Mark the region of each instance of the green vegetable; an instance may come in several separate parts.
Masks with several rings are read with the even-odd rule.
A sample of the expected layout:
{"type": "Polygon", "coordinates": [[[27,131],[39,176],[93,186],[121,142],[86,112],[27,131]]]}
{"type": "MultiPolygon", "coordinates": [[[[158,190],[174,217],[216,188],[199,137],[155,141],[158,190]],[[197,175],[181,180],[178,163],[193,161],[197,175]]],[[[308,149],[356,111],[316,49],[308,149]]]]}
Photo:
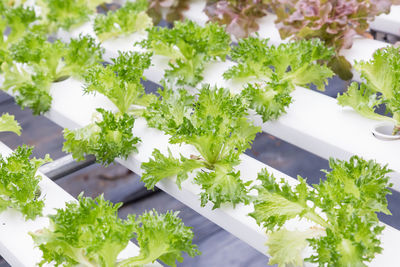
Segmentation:
{"type": "Polygon", "coordinates": [[[146,13],[147,8],[148,4],[147,0],[138,0],[134,2],[128,2],[123,6],[119,9],[114,12],[110,11],[105,15],[101,14],[97,15],[94,22],[94,30],[96,34],[102,42],[103,41],[112,38],[118,37],[122,35],[128,35],[136,32],[145,30],[147,28],[152,26],[152,20],[146,13]]]}
{"type": "Polygon", "coordinates": [[[49,215],[50,226],[30,234],[36,244],[43,253],[43,260],[39,263],[40,267],[47,263],[53,263],[66,266],[99,266],[103,267],[114,266],[139,266],[153,262],[158,259],[172,266],[176,266],[175,261],[182,262],[183,258],[181,253],[186,252],[192,257],[199,253],[195,246],[191,242],[193,234],[189,227],[184,226],[181,220],[177,217],[177,213],[168,212],[164,214],[159,214],[154,211],[146,212],[137,218],[130,214],[126,220],[118,219],[118,210],[122,203],[113,205],[110,201],[106,201],[102,195],[94,199],[80,195],[78,203],[74,202],[67,203],[65,209],[58,209],[56,215],[49,215]],[[126,246],[131,238],[136,238],[140,247],[140,255],[118,262],[117,257],[126,246]]]}
{"type": "Polygon", "coordinates": [[[202,187],[201,200],[203,207],[209,200],[214,204],[214,208],[218,208],[222,203],[229,202],[234,205],[241,202],[248,203],[247,188],[248,183],[244,183],[240,178],[240,173],[233,168],[241,162],[239,156],[250,146],[260,128],[251,124],[246,117],[248,108],[239,95],[232,96],[227,89],[217,88],[212,89],[205,84],[196,97],[191,97],[181,90],[173,91],[166,86],[158,103],[155,103],[149,106],[145,115],[150,125],[158,128],[171,136],[170,143],[175,144],[188,144],[193,146],[197,153],[188,158],[181,155],[180,159],[173,156],[171,151],[167,157],[158,150],[153,151],[153,158],[148,162],[142,163],[143,174],[142,179],[145,183],[147,188],[152,189],[156,183],[166,178],[177,176],[177,183],[179,187],[182,181],[186,180],[191,172],[195,174],[194,183],[202,187]],[[161,122],[156,123],[157,119],[161,122]]]}
{"type": "Polygon", "coordinates": [[[41,193],[38,185],[41,179],[40,175],[36,175],[37,169],[43,164],[52,161],[48,155],[43,159],[29,159],[32,153],[32,148],[25,146],[26,145],[17,148],[12,154],[7,157],[0,156],[0,210],[1,212],[9,208],[15,209],[22,213],[26,220],[35,218],[41,215],[44,205],[44,201],[39,199],[41,193]]]}
{"type": "Polygon", "coordinates": [[[154,100],[155,96],[151,94],[147,95],[141,82],[142,79],[145,79],[143,75],[144,70],[150,66],[151,62],[151,54],[145,54],[134,52],[119,52],[119,56],[112,59],[112,63],[104,67],[100,64],[99,64],[88,70],[85,79],[86,84],[85,89],[86,92],[98,92],[109,98],[119,110],[122,114],[131,111],[133,105],[146,106],[154,100]]]}
{"type": "Polygon", "coordinates": [[[60,28],[67,30],[76,27],[80,26],[85,22],[89,21],[91,15],[96,12],[96,7],[100,4],[111,1],[99,0],[40,0],[38,4],[41,6],[43,14],[42,15],[45,19],[45,20],[49,25],[50,32],[56,32],[60,28]]]}
{"type": "Polygon", "coordinates": [[[81,36],[77,39],[71,39],[70,43],[67,45],[58,40],[51,42],[47,41],[47,37],[39,33],[28,32],[21,40],[10,47],[11,58],[15,61],[11,63],[4,63],[2,66],[5,78],[2,89],[6,91],[11,90],[16,94],[16,101],[23,107],[30,107],[35,115],[42,114],[50,109],[52,99],[49,93],[52,82],[62,81],[70,76],[77,78],[81,78],[88,68],[102,60],[103,50],[97,45],[92,37],[88,36],[81,36]]]}
{"type": "Polygon", "coordinates": [[[290,92],[294,91],[296,86],[309,86],[313,84],[320,90],[324,90],[327,79],[333,76],[333,72],[324,64],[320,65],[320,61],[329,59],[333,54],[333,50],[324,46],[320,41],[316,40],[292,42],[281,44],[278,46],[268,46],[268,39],[260,39],[255,37],[251,37],[239,40],[238,46],[233,48],[230,55],[233,61],[239,63],[224,73],[224,78],[228,80],[233,79],[248,83],[244,88],[242,94],[249,102],[252,108],[256,110],[262,117],[264,122],[269,120],[278,118],[281,114],[285,112],[285,109],[291,102],[290,92]]]}
{"type": "Polygon", "coordinates": [[[18,135],[22,134],[21,133],[21,128],[18,122],[15,120],[14,115],[9,115],[7,112],[0,117],[0,132],[6,132],[8,131],[16,133],[18,135]]]}
{"type": "Polygon", "coordinates": [[[8,49],[10,45],[20,39],[26,32],[29,28],[31,24],[38,19],[33,8],[29,7],[17,6],[19,7],[10,8],[4,7],[0,9],[1,13],[0,20],[0,34],[1,32],[0,41],[0,49],[8,49]],[[8,32],[8,34],[5,33],[8,32]]]}
{"type": "Polygon", "coordinates": [[[327,179],[312,187],[308,187],[304,179],[299,176],[299,183],[293,187],[283,180],[279,182],[264,169],[257,178],[261,181],[261,185],[253,187],[259,192],[254,204],[254,211],[250,214],[258,223],[266,228],[269,238],[267,244],[269,248],[268,253],[271,257],[270,264],[279,264],[279,266],[287,266],[291,265],[301,266],[303,261],[302,253],[305,247],[310,246],[313,250],[312,255],[304,260],[323,266],[364,266],[374,258],[376,254],[382,252],[381,243],[378,237],[384,228],[379,222],[377,215],[380,212],[390,215],[386,195],[391,193],[387,167],[383,167],[373,161],[366,161],[354,155],[349,161],[329,160],[331,172],[325,171],[327,179]],[[301,217],[312,222],[316,225],[305,230],[287,230],[284,225],[289,220],[301,217]]]}
{"type": "Polygon", "coordinates": [[[185,226],[180,218],[176,216],[179,213],[170,211],[164,214],[159,214],[155,210],[144,213],[136,219],[130,215],[129,220],[136,220],[135,237],[140,248],[140,253],[138,256],[130,258],[121,262],[118,266],[124,267],[133,266],[141,266],[153,262],[157,259],[170,266],[176,266],[176,261],[181,262],[183,261],[182,252],[186,252],[189,256],[193,257],[200,254],[197,248],[197,246],[192,244],[193,234],[190,228],[185,226]]]}
{"type": "Polygon", "coordinates": [[[354,67],[360,72],[364,81],[360,84],[360,90],[358,84],[353,82],[345,93],[337,97],[339,105],[344,106],[350,106],[361,115],[371,119],[387,121],[393,122],[395,126],[392,134],[397,134],[400,129],[400,91],[399,87],[400,83],[400,58],[399,49],[391,46],[374,52],[373,59],[367,62],[363,61],[356,63],[354,67]],[[385,104],[386,112],[392,116],[380,115],[374,112],[381,104],[385,104]]]}
{"type": "Polygon", "coordinates": [[[96,110],[102,115],[101,119],[85,127],[73,131],[66,129],[64,131],[64,137],[66,141],[64,142],[63,151],[71,153],[74,158],[78,160],[83,160],[85,155],[90,154],[96,155],[96,161],[106,165],[110,164],[118,157],[126,159],[131,153],[137,151],[136,144],[140,142],[140,138],[134,137],[132,133],[135,119],[131,115],[118,113],[118,115],[100,108],[96,110]]]}
{"type": "Polygon", "coordinates": [[[214,23],[209,23],[202,27],[191,21],[176,22],[174,27],[171,29],[159,27],[154,27],[148,30],[148,39],[143,41],[141,45],[158,55],[164,56],[170,58],[169,65],[170,68],[165,71],[165,77],[171,82],[177,83],[179,85],[189,85],[194,86],[203,80],[202,73],[207,62],[218,60],[224,61],[230,50],[230,38],[224,28],[214,23]]]}

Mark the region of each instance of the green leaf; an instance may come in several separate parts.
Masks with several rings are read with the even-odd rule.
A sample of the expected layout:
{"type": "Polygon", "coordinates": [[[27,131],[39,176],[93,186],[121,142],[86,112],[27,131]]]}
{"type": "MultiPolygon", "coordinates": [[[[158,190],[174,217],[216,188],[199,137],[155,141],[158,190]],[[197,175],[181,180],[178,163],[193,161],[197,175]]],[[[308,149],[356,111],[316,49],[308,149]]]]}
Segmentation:
{"type": "Polygon", "coordinates": [[[105,15],[100,14],[96,16],[94,23],[94,31],[101,41],[134,33],[140,31],[142,31],[152,26],[152,20],[146,13],[147,8],[148,4],[147,0],[140,0],[133,2],[127,2],[120,8],[114,12],[110,11],[105,15]]]}
{"type": "Polygon", "coordinates": [[[94,199],[88,197],[84,198],[82,193],[78,197],[79,203],[73,202],[67,203],[65,209],[57,209],[57,213],[53,215],[49,215],[50,222],[50,226],[30,234],[36,244],[43,253],[42,260],[39,264],[41,266],[46,263],[53,263],[56,265],[64,265],[73,266],[81,264],[83,266],[116,266],[117,258],[118,254],[127,246],[130,239],[134,236],[133,233],[136,227],[135,221],[129,220],[121,220],[118,216],[118,210],[122,203],[113,204],[109,201],[106,201],[102,195],[94,199]]]}
{"type": "Polygon", "coordinates": [[[78,160],[83,160],[85,155],[91,154],[96,156],[96,161],[105,165],[111,164],[116,158],[121,158],[126,159],[133,152],[137,152],[136,144],[141,141],[138,137],[133,136],[134,117],[127,114],[115,114],[100,108],[96,110],[102,115],[102,119],[83,128],[71,131],[72,130],[64,129],[64,137],[66,141],[64,142],[63,151],[71,153],[74,158],[78,160]]]}
{"type": "Polygon", "coordinates": [[[311,246],[313,255],[303,260],[323,266],[364,266],[374,258],[376,254],[382,252],[381,243],[379,236],[385,227],[380,224],[377,214],[381,212],[390,214],[386,197],[390,192],[390,186],[387,166],[382,166],[371,160],[367,161],[354,155],[347,161],[330,159],[329,163],[331,171],[325,171],[326,179],[310,188],[300,176],[298,185],[290,186],[283,179],[279,182],[265,170],[259,174],[260,185],[253,187],[258,191],[258,195],[254,201],[254,211],[249,215],[256,219],[257,223],[266,227],[269,235],[268,245],[271,256],[271,264],[278,264],[284,266],[291,264],[301,264],[301,250],[306,246],[311,246]],[[292,232],[285,229],[285,222],[297,217],[306,219],[316,224],[308,230],[292,232]],[[314,233],[310,237],[309,233],[314,233]]]}
{"type": "Polygon", "coordinates": [[[200,196],[201,196],[201,206],[205,206],[209,201],[213,203],[213,209],[219,208],[222,203],[230,203],[234,206],[239,203],[243,203],[248,204],[249,200],[248,191],[246,187],[248,183],[245,184],[240,178],[240,172],[235,172],[228,169],[228,171],[225,166],[220,167],[218,166],[215,171],[211,172],[198,172],[194,180],[196,184],[200,185],[203,191],[200,196]]]}
{"type": "Polygon", "coordinates": [[[0,117],[0,132],[10,131],[15,133],[18,135],[22,134],[21,133],[21,128],[19,124],[15,119],[14,115],[9,115],[7,112],[0,117]]]}
{"type": "Polygon", "coordinates": [[[41,177],[35,173],[42,164],[52,161],[48,155],[43,159],[29,159],[32,153],[32,148],[25,146],[18,147],[12,154],[7,157],[0,156],[0,211],[3,211],[8,208],[16,209],[22,213],[26,220],[30,219],[34,219],[38,216],[42,215],[44,204],[39,185],[41,177]]]}
{"type": "Polygon", "coordinates": [[[119,57],[112,59],[113,63],[104,67],[100,64],[95,65],[86,72],[84,76],[85,80],[85,92],[98,92],[104,95],[111,100],[121,113],[128,113],[134,104],[135,105],[146,106],[153,102],[155,96],[151,94],[146,94],[140,79],[144,79],[143,74],[144,70],[150,66],[151,62],[150,58],[151,54],[146,53],[128,52],[119,52],[119,57]]]}
{"type": "Polygon", "coordinates": [[[62,28],[68,30],[73,27],[77,27],[81,25],[85,22],[89,21],[89,15],[93,14],[95,10],[90,8],[94,6],[89,7],[90,1],[82,0],[41,0],[41,5],[43,12],[42,16],[46,18],[50,25],[51,32],[56,32],[58,28],[62,28]]]}
{"type": "Polygon", "coordinates": [[[143,47],[147,48],[155,54],[165,56],[170,59],[169,64],[170,68],[166,70],[165,75],[168,81],[181,85],[188,85],[195,86],[204,79],[202,75],[206,63],[211,61],[220,60],[224,61],[230,49],[230,38],[223,28],[213,23],[207,23],[206,26],[202,27],[191,21],[176,22],[172,29],[158,27],[154,27],[148,30],[148,39],[141,43],[143,47]]]}
{"type": "Polygon", "coordinates": [[[182,156],[178,159],[174,158],[170,150],[168,150],[168,156],[163,155],[158,149],[155,149],[152,154],[153,158],[148,161],[150,162],[143,162],[141,166],[144,172],[143,173],[141,179],[144,182],[147,189],[154,189],[154,186],[160,181],[166,178],[171,178],[175,176],[177,177],[176,182],[180,189],[182,182],[188,178],[188,174],[204,166],[204,164],[200,161],[192,159],[188,159],[182,156]]]}
{"type": "Polygon", "coordinates": [[[118,266],[122,267],[135,266],[140,266],[151,263],[157,260],[157,259],[169,266],[176,266],[176,261],[181,262],[183,261],[182,253],[186,252],[191,258],[201,253],[197,250],[197,246],[192,244],[192,240],[194,235],[190,227],[185,226],[182,221],[178,216],[178,212],[174,212],[170,211],[164,214],[160,214],[153,210],[144,213],[138,217],[130,216],[128,219],[132,221],[136,221],[135,238],[137,241],[140,248],[140,253],[138,256],[130,258],[119,263],[118,266]]]}
{"type": "Polygon", "coordinates": [[[284,113],[286,113],[286,109],[292,101],[292,97],[290,95],[290,86],[286,83],[271,81],[269,82],[249,83],[245,86],[241,92],[241,96],[249,102],[251,108],[255,110],[257,114],[261,115],[263,122],[277,119],[284,113]]]}
{"type": "Polygon", "coordinates": [[[285,229],[282,229],[275,231],[268,234],[268,240],[266,244],[268,247],[268,255],[270,256],[268,264],[271,265],[278,264],[279,267],[292,266],[303,266],[303,251],[308,245],[307,239],[323,234],[324,234],[324,231],[319,231],[315,229],[310,229],[306,231],[289,231],[285,229]]]}
{"type": "Polygon", "coordinates": [[[396,121],[390,117],[379,114],[375,112],[379,105],[383,104],[383,99],[377,95],[367,88],[366,84],[361,84],[359,89],[359,83],[353,82],[343,94],[337,96],[338,104],[342,106],[349,106],[353,108],[356,112],[365,117],[371,119],[375,120],[390,121],[396,123],[396,121]]]}

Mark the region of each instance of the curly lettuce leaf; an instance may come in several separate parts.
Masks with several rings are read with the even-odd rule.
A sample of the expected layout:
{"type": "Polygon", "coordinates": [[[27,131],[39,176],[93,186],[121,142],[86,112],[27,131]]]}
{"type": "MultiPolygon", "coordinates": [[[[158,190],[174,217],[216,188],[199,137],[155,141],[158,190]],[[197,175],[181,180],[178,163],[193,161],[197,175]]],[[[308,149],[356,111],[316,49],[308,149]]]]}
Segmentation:
{"type": "Polygon", "coordinates": [[[230,203],[234,206],[239,203],[243,203],[248,204],[249,202],[248,190],[247,187],[251,182],[247,183],[243,183],[240,177],[240,172],[230,171],[229,165],[227,170],[225,166],[217,166],[215,171],[211,172],[198,172],[194,180],[196,184],[200,185],[203,191],[200,195],[201,203],[202,206],[205,206],[209,201],[213,203],[213,209],[219,208],[222,203],[230,203]]]}
{"type": "Polygon", "coordinates": [[[134,125],[134,117],[127,114],[115,114],[100,108],[96,110],[101,114],[102,119],[83,128],[70,131],[72,130],[64,129],[64,137],[66,141],[64,142],[63,151],[71,153],[74,158],[78,160],[83,160],[85,155],[92,154],[96,157],[96,161],[104,165],[109,165],[117,158],[121,158],[125,159],[133,152],[137,152],[136,144],[140,142],[140,138],[134,136],[132,132],[134,125]]]}
{"type": "Polygon", "coordinates": [[[144,213],[137,217],[130,215],[127,220],[136,221],[135,234],[135,238],[137,241],[140,248],[140,253],[138,256],[127,259],[119,263],[118,266],[124,267],[133,266],[140,266],[154,262],[158,259],[168,266],[176,267],[176,262],[182,262],[183,258],[182,253],[186,253],[191,257],[201,254],[196,245],[192,244],[192,240],[194,235],[190,227],[185,226],[181,219],[177,216],[178,212],[169,211],[165,214],[161,214],[153,210],[144,213]]]}
{"type": "Polygon", "coordinates": [[[153,25],[150,17],[146,13],[147,8],[148,4],[147,0],[138,0],[134,2],[128,2],[123,6],[119,9],[114,12],[110,11],[105,15],[101,14],[97,15],[94,21],[94,30],[99,39],[103,41],[108,39],[126,35],[145,30],[153,25]]]}
{"type": "Polygon", "coordinates": [[[190,95],[187,90],[183,89],[170,89],[164,82],[162,90],[161,87],[158,91],[159,96],[162,101],[154,101],[143,111],[142,116],[147,120],[147,124],[151,127],[156,128],[168,134],[174,133],[177,126],[182,124],[185,117],[190,115],[191,111],[192,112],[194,100],[194,96],[190,95]]]}
{"type": "Polygon", "coordinates": [[[5,7],[4,10],[1,10],[0,23],[0,34],[1,32],[0,41],[0,49],[8,49],[10,45],[14,43],[22,37],[30,27],[30,25],[38,19],[35,12],[33,8],[29,7],[24,7],[21,5],[16,7],[10,8],[5,7]]]}
{"type": "Polygon", "coordinates": [[[42,177],[36,174],[39,167],[45,163],[52,161],[48,155],[43,159],[30,158],[33,149],[24,145],[24,146],[19,147],[10,155],[6,157],[0,156],[0,213],[8,208],[15,209],[22,213],[25,219],[34,219],[38,216],[42,215],[44,204],[43,198],[40,198],[41,194],[39,183],[42,177]]]}
{"type": "Polygon", "coordinates": [[[65,55],[63,57],[63,63],[65,64],[62,69],[58,71],[56,80],[60,77],[67,76],[71,76],[80,79],[84,77],[84,73],[91,67],[102,62],[102,58],[104,51],[96,42],[94,38],[88,35],[81,35],[77,38],[72,38],[67,46],[65,55]]]}
{"type": "Polygon", "coordinates": [[[350,106],[363,116],[371,119],[393,121],[397,128],[400,126],[400,92],[399,88],[400,74],[400,57],[399,48],[391,47],[378,50],[374,53],[373,58],[369,61],[363,61],[355,63],[355,68],[360,72],[363,80],[359,90],[357,90],[357,84],[351,84],[347,92],[338,97],[339,104],[343,106],[350,106]],[[373,111],[381,104],[385,104],[386,114],[391,114],[390,117],[377,114],[373,111]]]}
{"type": "Polygon", "coordinates": [[[316,224],[316,226],[304,231],[307,243],[313,250],[312,255],[303,260],[321,265],[344,266],[364,266],[374,258],[376,254],[382,251],[379,235],[384,228],[379,222],[377,213],[382,212],[390,215],[386,196],[391,193],[387,166],[382,166],[373,161],[367,161],[354,155],[347,161],[329,159],[331,171],[325,171],[327,180],[322,180],[312,188],[308,187],[303,179],[299,177],[299,183],[295,186],[291,186],[283,179],[279,182],[265,170],[260,173],[258,178],[263,183],[255,188],[259,193],[254,203],[254,211],[249,215],[256,219],[257,223],[267,228],[268,234],[272,239],[268,241],[269,251],[272,257],[270,264],[277,263],[284,266],[289,263],[300,262],[299,256],[304,248],[304,239],[300,230],[292,231],[285,230],[285,223],[294,218],[304,218],[316,224]],[[297,246],[293,248],[292,240],[297,240],[297,246]],[[288,249],[293,250],[293,254],[287,252],[288,249]],[[313,236],[307,236],[310,230],[313,236]]]}
{"type": "Polygon", "coordinates": [[[159,27],[154,27],[148,30],[148,39],[142,42],[141,45],[158,55],[166,56],[170,59],[169,64],[169,68],[165,72],[165,77],[168,81],[176,83],[178,85],[188,85],[195,86],[204,79],[202,75],[206,63],[210,61],[220,60],[224,61],[230,49],[230,38],[223,27],[213,23],[206,24],[203,28],[192,21],[186,21],[184,22],[176,22],[174,27],[171,29],[159,27]]]}
{"type": "Polygon", "coordinates": [[[90,20],[90,15],[94,13],[93,9],[89,8],[88,1],[82,0],[42,0],[38,2],[42,9],[43,14],[42,15],[45,19],[45,21],[49,24],[49,28],[50,32],[56,32],[60,28],[68,30],[74,27],[77,27],[90,20]]]}
{"type": "Polygon", "coordinates": [[[73,202],[67,203],[65,209],[57,209],[57,213],[53,215],[49,215],[50,223],[49,227],[30,233],[35,243],[43,253],[42,260],[39,264],[41,267],[47,263],[53,263],[56,265],[66,265],[75,266],[81,264],[85,266],[116,266],[118,254],[128,245],[129,240],[133,237],[133,233],[136,227],[135,221],[129,220],[123,220],[118,217],[118,210],[122,203],[113,204],[109,201],[104,200],[103,194],[94,199],[85,196],[81,193],[78,198],[79,202],[73,202]]]}
{"type": "Polygon", "coordinates": [[[153,158],[152,158],[147,162],[143,162],[141,166],[144,172],[141,179],[144,182],[147,189],[154,189],[154,186],[160,181],[166,178],[176,177],[176,182],[179,187],[181,187],[181,183],[188,178],[188,174],[199,168],[203,167],[205,165],[201,161],[193,159],[188,159],[182,156],[181,155],[180,159],[174,158],[170,150],[168,150],[168,156],[163,155],[158,149],[155,149],[152,154],[153,158]]]}
{"type": "Polygon", "coordinates": [[[179,187],[182,180],[187,179],[189,173],[195,171],[194,181],[203,190],[201,194],[202,206],[206,205],[208,201],[212,202],[215,208],[226,202],[234,204],[243,202],[248,203],[247,188],[248,184],[243,182],[240,178],[239,172],[234,171],[234,167],[240,163],[240,155],[249,148],[260,128],[255,126],[246,118],[247,112],[247,106],[238,95],[232,96],[228,90],[221,88],[211,88],[205,84],[199,91],[196,97],[191,97],[181,91],[173,92],[167,88],[158,104],[154,103],[150,106],[146,117],[150,124],[156,119],[161,118],[164,124],[162,128],[165,132],[171,135],[170,143],[177,144],[185,143],[194,147],[198,154],[190,155],[190,159],[186,158],[176,159],[172,155],[164,156],[156,149],[153,154],[154,158],[148,162],[142,163],[143,174],[142,179],[148,188],[152,188],[161,179],[177,175],[177,183],[179,187]],[[175,112],[169,115],[168,112],[175,112]],[[170,106],[174,105],[176,109],[170,106]]]}
{"type": "Polygon", "coordinates": [[[308,86],[312,84],[316,85],[319,90],[324,90],[327,79],[333,76],[333,72],[324,64],[319,63],[329,59],[333,56],[333,50],[327,47],[317,39],[305,41],[305,40],[280,44],[279,46],[268,46],[268,39],[261,39],[254,37],[239,40],[238,46],[232,49],[231,58],[238,63],[223,74],[225,79],[237,79],[248,80],[255,79],[270,80],[274,73],[279,80],[288,81],[293,90],[295,86],[308,86]]]}
{"type": "Polygon", "coordinates": [[[2,68],[5,78],[2,88],[4,91],[11,90],[16,94],[16,100],[19,105],[31,108],[35,115],[43,114],[50,109],[52,99],[50,95],[50,91],[51,83],[61,81],[71,76],[81,78],[88,68],[101,61],[103,50],[97,45],[92,37],[88,36],[81,36],[76,39],[72,39],[68,45],[58,40],[51,42],[47,41],[46,37],[38,33],[29,32],[21,40],[11,46],[10,51],[14,63],[3,64],[2,68]]]}
{"type": "Polygon", "coordinates": [[[383,104],[383,100],[381,97],[374,93],[365,86],[365,84],[361,84],[359,89],[359,84],[354,81],[342,95],[338,94],[337,99],[339,105],[352,107],[356,112],[365,117],[371,119],[376,120],[389,121],[397,123],[397,121],[387,116],[381,115],[375,112],[376,108],[382,104],[383,104]]]}
{"type": "Polygon", "coordinates": [[[13,132],[20,136],[21,132],[21,128],[19,124],[15,119],[14,115],[9,115],[7,112],[0,117],[0,132],[13,132]]]}
{"type": "Polygon", "coordinates": [[[98,92],[106,96],[118,108],[121,113],[127,113],[132,107],[132,105],[146,106],[152,102],[155,96],[151,94],[146,94],[140,79],[144,79],[143,73],[145,69],[149,67],[151,63],[151,54],[146,53],[128,52],[119,52],[119,56],[112,59],[113,63],[104,67],[100,64],[98,64],[89,69],[85,75],[85,92],[98,92]]]}
{"type": "Polygon", "coordinates": [[[333,77],[333,72],[324,64],[319,63],[328,59],[333,55],[333,51],[323,45],[320,41],[316,40],[293,42],[285,43],[278,46],[268,46],[268,39],[262,39],[250,37],[245,39],[241,39],[236,47],[233,48],[230,57],[238,63],[226,71],[223,75],[226,80],[238,80],[241,82],[247,82],[243,89],[241,94],[249,101],[251,108],[261,115],[264,122],[273,119],[277,119],[291,102],[290,92],[294,91],[296,86],[305,86],[309,87],[313,84],[320,90],[324,90],[328,78],[333,77]]]}
{"type": "Polygon", "coordinates": [[[263,122],[279,118],[282,114],[286,112],[286,108],[289,106],[292,101],[292,97],[290,95],[290,87],[285,83],[270,81],[272,82],[249,83],[245,86],[241,92],[241,96],[249,102],[249,107],[256,111],[257,114],[261,115],[263,122]]]}

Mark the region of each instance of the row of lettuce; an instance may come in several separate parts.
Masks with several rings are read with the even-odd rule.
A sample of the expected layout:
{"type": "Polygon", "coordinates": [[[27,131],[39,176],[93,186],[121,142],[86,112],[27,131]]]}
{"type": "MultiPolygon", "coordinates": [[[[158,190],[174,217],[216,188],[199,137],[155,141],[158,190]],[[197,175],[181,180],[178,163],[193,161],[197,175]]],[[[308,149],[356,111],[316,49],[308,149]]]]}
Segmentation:
{"type": "MultiPolygon", "coordinates": [[[[187,157],[154,150],[152,159],[142,163],[142,180],[150,190],[161,180],[175,177],[178,187],[190,176],[201,189],[200,198],[202,207],[211,202],[216,209],[223,204],[253,204],[255,209],[250,215],[267,230],[270,264],[301,265],[304,260],[322,265],[363,266],[383,250],[378,235],[384,230],[377,217],[378,212],[388,213],[386,195],[390,194],[387,168],[355,156],[348,161],[332,160],[325,179],[310,188],[302,177],[294,188],[282,180],[277,180],[264,169],[258,176],[258,182],[244,182],[237,168],[241,161],[241,155],[249,148],[260,129],[248,117],[249,110],[254,110],[266,121],[278,118],[292,100],[290,94],[298,86],[316,85],[318,89],[323,90],[327,80],[334,75],[327,65],[335,51],[316,40],[290,42],[277,46],[269,46],[268,41],[255,37],[241,39],[237,46],[230,47],[230,38],[223,27],[211,23],[201,27],[190,21],[175,24],[173,29],[153,27],[147,29],[147,38],[137,45],[147,49],[148,53],[124,52],[104,66],[102,58],[103,50],[93,37],[82,36],[67,43],[50,39],[59,27],[71,27],[75,22],[69,17],[70,25],[64,26],[62,18],[75,14],[68,8],[73,4],[85,5],[86,13],[98,4],[90,1],[61,1],[48,0],[42,2],[42,16],[37,16],[34,9],[21,6],[8,7],[3,2],[3,20],[8,33],[1,50],[3,90],[12,91],[21,107],[30,107],[35,114],[42,114],[51,108],[50,88],[54,83],[73,77],[84,82],[84,93],[101,93],[117,107],[114,111],[99,109],[92,123],[81,129],[64,131],[65,143],[63,148],[77,159],[83,159],[86,154],[94,154],[98,162],[108,165],[118,158],[126,158],[140,148],[141,140],[133,134],[135,119],[144,117],[148,126],[159,130],[168,135],[170,144],[184,144],[192,146],[194,153],[187,157]],[[201,83],[204,70],[210,62],[225,61],[227,56],[238,63],[224,73],[224,79],[245,84],[239,93],[201,83]],[[150,66],[153,53],[170,59],[162,85],[157,94],[146,93],[142,84],[144,71],[150,66]],[[305,230],[287,230],[286,222],[296,218],[313,222],[315,226],[305,230]],[[312,255],[304,259],[302,253],[307,246],[313,249],[312,255]],[[27,14],[33,14],[31,22],[23,18],[27,14]],[[60,20],[51,18],[57,9],[60,20]],[[188,86],[197,90],[187,90],[188,86]]],[[[97,228],[96,213],[77,215],[73,212],[92,210],[84,207],[90,204],[93,210],[104,201],[81,198],[79,204],[71,204],[72,210],[59,210],[57,215],[51,219],[55,225],[39,234],[33,234],[44,254],[44,262],[78,264],[88,260],[100,266],[115,266],[115,257],[123,247],[122,241],[140,235],[137,225],[145,220],[129,218],[122,222],[131,232],[116,242],[96,243],[109,237],[120,236],[119,232],[107,231],[101,234],[97,228]],[[107,262],[102,253],[115,247],[114,256],[107,262]],[[90,230],[90,235],[80,236],[78,229],[90,230]],[[67,253],[74,253],[77,247],[81,261],[67,253]],[[70,223],[74,217],[82,217],[82,223],[70,223]],[[62,233],[78,233],[68,240],[62,233]]],[[[397,61],[400,57],[398,49],[388,48],[376,53],[372,61],[357,64],[365,80],[358,91],[358,84],[352,84],[349,91],[338,98],[340,103],[351,106],[365,116],[396,121],[397,81],[397,61]],[[376,114],[373,110],[383,102],[393,114],[393,118],[376,114]]],[[[94,29],[100,41],[143,30],[150,25],[143,12],[148,8],[144,1],[127,4],[114,12],[95,16],[94,29]],[[133,24],[129,22],[139,15],[139,20],[133,24]],[[125,27],[114,25],[127,25],[126,31],[117,32],[125,27]]],[[[146,259],[159,259],[173,267],[176,260],[182,260],[180,251],[185,251],[192,256],[198,253],[190,242],[192,236],[185,230],[186,241],[173,237],[165,240],[178,242],[178,247],[163,244],[177,253],[162,259],[157,247],[143,248],[139,237],[143,261],[127,262],[125,266],[142,265],[146,259]]],[[[40,214],[43,206],[37,196],[37,181],[24,202],[16,198],[15,203],[34,203],[28,213],[23,208],[26,204],[14,205],[6,204],[21,211],[29,220],[40,214]]],[[[152,244],[167,233],[146,236],[143,244],[152,244]]],[[[112,208],[115,222],[117,208],[104,204],[112,208]]],[[[172,216],[152,213],[156,218],[172,216]]],[[[29,177],[34,181],[35,167],[29,177]]],[[[14,192],[5,198],[14,200],[14,192]]],[[[30,153],[24,153],[25,163],[30,153]]],[[[173,232],[166,223],[161,224],[173,232]]]]}

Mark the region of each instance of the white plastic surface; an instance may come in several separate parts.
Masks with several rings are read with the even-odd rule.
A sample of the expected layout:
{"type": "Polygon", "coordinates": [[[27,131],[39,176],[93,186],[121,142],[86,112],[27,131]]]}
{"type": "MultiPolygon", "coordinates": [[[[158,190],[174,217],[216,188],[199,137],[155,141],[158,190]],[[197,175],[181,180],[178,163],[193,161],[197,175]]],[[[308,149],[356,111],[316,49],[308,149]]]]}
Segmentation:
{"type": "Polygon", "coordinates": [[[396,36],[400,36],[400,6],[396,5],[398,6],[392,6],[389,14],[383,14],[379,16],[370,24],[370,28],[376,31],[392,34],[396,36]]]}
{"type": "MultiPolygon", "coordinates": [[[[47,217],[39,217],[34,220],[25,221],[22,215],[17,210],[8,209],[0,214],[0,254],[12,267],[30,267],[37,266],[36,264],[41,261],[41,251],[35,245],[29,233],[49,226],[49,221],[47,217]]],[[[43,216],[55,213],[55,209],[65,207],[65,202],[76,201],[73,197],[44,175],[41,175],[43,180],[39,183],[42,193],[45,197],[45,206],[43,212],[43,216]]],[[[139,254],[139,247],[130,242],[126,249],[119,254],[119,259],[123,259],[134,256],[139,254]]],[[[7,146],[0,142],[0,154],[6,156],[12,152],[7,146]]],[[[159,263],[155,263],[147,266],[161,266],[159,263]]]]}

